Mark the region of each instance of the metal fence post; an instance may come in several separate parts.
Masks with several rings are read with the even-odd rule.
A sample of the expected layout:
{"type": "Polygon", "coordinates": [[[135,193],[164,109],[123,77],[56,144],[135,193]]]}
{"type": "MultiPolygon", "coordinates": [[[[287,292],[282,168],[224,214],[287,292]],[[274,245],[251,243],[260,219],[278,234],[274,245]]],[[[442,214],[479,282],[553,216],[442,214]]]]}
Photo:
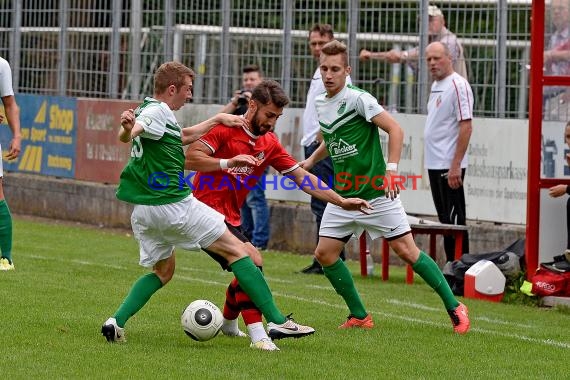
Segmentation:
{"type": "Polygon", "coordinates": [[[131,31],[130,36],[131,40],[130,44],[131,58],[130,56],[131,61],[129,78],[131,86],[130,89],[130,95],[131,99],[137,99],[139,98],[141,82],[141,52],[142,8],[142,0],[132,0],[131,9],[131,26],[130,24],[131,31]]]}
{"type": "Polygon", "coordinates": [[[176,9],[175,0],[165,0],[164,5],[164,22],[163,39],[163,43],[164,55],[163,62],[171,61],[173,58],[173,34],[174,16],[176,9]]]}
{"type": "Polygon", "coordinates": [[[231,0],[223,0],[222,3],[221,15],[222,25],[220,49],[221,49],[220,56],[221,63],[220,72],[220,91],[218,95],[218,100],[220,104],[225,104],[226,97],[227,97],[229,81],[229,43],[230,35],[229,31],[231,16],[231,0]]]}
{"type": "MultiPolygon", "coordinates": [[[[349,64],[354,72],[358,72],[358,66],[359,62],[358,57],[359,54],[358,49],[357,35],[359,27],[359,0],[350,0],[348,4],[349,9],[348,10],[348,23],[347,27],[348,37],[349,61],[349,64]]],[[[353,76],[354,80],[356,78],[353,76]]]]}
{"type": "Polygon", "coordinates": [[[69,7],[68,0],[60,0],[59,19],[60,23],[60,27],[58,39],[58,71],[57,78],[58,85],[57,94],[61,96],[65,96],[67,91],[67,74],[68,70],[67,59],[67,37],[68,21],[69,7]]]}
{"type": "Polygon", "coordinates": [[[530,63],[530,46],[528,46],[523,48],[521,59],[522,63],[520,69],[522,73],[520,76],[519,85],[518,109],[517,118],[523,119],[528,117],[528,85],[529,79],[528,70],[526,66],[528,61],[530,63]]]}
{"type": "Polygon", "coordinates": [[[112,20],[112,26],[110,50],[109,80],[107,84],[108,94],[111,99],[118,98],[119,96],[118,92],[119,86],[119,65],[121,45],[121,38],[120,31],[122,11],[120,1],[112,1],[112,12],[111,16],[112,20]]]}
{"type": "MultiPolygon", "coordinates": [[[[390,112],[399,112],[400,102],[401,79],[402,63],[394,63],[390,65],[390,70],[389,89],[387,102],[386,107],[390,112]]],[[[395,44],[391,47],[396,50],[401,50],[401,46],[399,44],[395,44]]]]}
{"type": "Polygon", "coordinates": [[[195,65],[194,70],[196,70],[196,75],[194,79],[193,94],[193,98],[196,103],[203,103],[205,98],[204,93],[204,73],[206,72],[207,54],[208,36],[204,33],[200,33],[195,39],[194,45],[195,57],[195,65]]]}
{"type": "MultiPolygon", "coordinates": [[[[405,94],[404,103],[404,107],[403,112],[410,113],[415,112],[414,105],[414,97],[415,75],[414,71],[411,66],[406,64],[404,69],[405,73],[405,88],[404,92],[405,94]]],[[[408,50],[412,49],[412,45],[406,45],[404,49],[408,50]]]]}
{"type": "Polygon", "coordinates": [[[282,66],[281,83],[285,93],[290,96],[291,82],[291,71],[292,49],[292,38],[291,34],[292,30],[293,8],[291,0],[284,0],[282,5],[283,17],[283,29],[282,52],[282,66]]]}
{"type": "Polygon", "coordinates": [[[10,41],[10,63],[12,71],[13,87],[14,92],[18,92],[19,88],[19,79],[21,67],[20,59],[21,51],[20,45],[21,37],[22,15],[22,1],[13,1],[12,18],[13,21],[11,25],[12,29],[10,41]]]}
{"type": "Polygon", "coordinates": [[[495,107],[495,117],[504,118],[505,116],[506,102],[506,92],[507,82],[506,78],[507,64],[506,60],[507,54],[506,39],[507,41],[507,0],[499,0],[497,3],[496,22],[497,44],[496,48],[497,76],[496,86],[495,107]]]}
{"type": "Polygon", "coordinates": [[[428,12],[429,0],[421,0],[420,8],[421,20],[420,31],[418,65],[418,110],[423,114],[427,113],[428,94],[430,90],[428,87],[428,78],[426,62],[424,58],[425,54],[425,50],[428,44],[429,26],[429,16],[428,12]]]}

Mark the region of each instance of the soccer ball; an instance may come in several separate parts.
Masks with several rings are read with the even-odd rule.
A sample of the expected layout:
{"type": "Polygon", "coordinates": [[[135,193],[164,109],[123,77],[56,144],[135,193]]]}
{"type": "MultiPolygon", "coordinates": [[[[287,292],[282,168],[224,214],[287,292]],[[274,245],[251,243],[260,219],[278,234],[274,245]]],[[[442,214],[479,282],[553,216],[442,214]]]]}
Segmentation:
{"type": "Polygon", "coordinates": [[[223,321],[223,315],[219,308],[213,303],[207,300],[196,300],[189,304],[183,312],[181,316],[181,323],[185,333],[194,340],[202,342],[207,341],[215,337],[220,331],[223,321]]]}

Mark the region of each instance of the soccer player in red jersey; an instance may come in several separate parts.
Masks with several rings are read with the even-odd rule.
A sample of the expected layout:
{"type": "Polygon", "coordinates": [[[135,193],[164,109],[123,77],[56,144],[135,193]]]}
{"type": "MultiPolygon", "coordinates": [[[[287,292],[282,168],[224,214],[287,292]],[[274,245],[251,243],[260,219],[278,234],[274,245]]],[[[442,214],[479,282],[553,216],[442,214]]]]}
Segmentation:
{"type": "MultiPolygon", "coordinates": [[[[196,197],[225,216],[229,230],[241,240],[248,243],[247,239],[240,231],[240,208],[249,191],[263,174],[266,167],[271,166],[284,175],[289,176],[302,190],[323,200],[337,205],[348,210],[366,210],[370,205],[357,198],[342,198],[323,182],[299,166],[296,161],[284,148],[271,131],[289,100],[280,85],[276,81],[266,80],[254,88],[245,117],[250,122],[247,128],[229,128],[219,125],[190,145],[186,153],[186,168],[197,171],[193,183],[193,192],[196,197]]],[[[226,300],[223,310],[224,318],[223,333],[232,336],[245,336],[238,328],[237,318],[241,312],[252,342],[250,347],[264,350],[273,351],[279,348],[270,340],[298,336],[298,332],[288,330],[269,323],[266,332],[263,326],[261,312],[240,287],[235,277],[226,291],[226,300]]],[[[247,243],[248,252],[257,266],[261,268],[262,264],[261,254],[252,244],[247,243]]],[[[213,252],[206,251],[225,269],[229,269],[224,259],[213,252]]]]}

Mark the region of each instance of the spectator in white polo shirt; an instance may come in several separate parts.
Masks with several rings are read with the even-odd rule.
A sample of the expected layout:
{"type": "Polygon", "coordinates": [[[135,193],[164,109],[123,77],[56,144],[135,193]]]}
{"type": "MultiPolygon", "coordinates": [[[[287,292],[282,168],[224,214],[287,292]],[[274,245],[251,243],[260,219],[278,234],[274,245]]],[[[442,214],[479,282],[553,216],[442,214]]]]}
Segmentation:
{"type": "MultiPolygon", "coordinates": [[[[426,53],[427,65],[433,79],[428,105],[428,111],[424,136],[424,162],[428,172],[432,195],[440,223],[466,225],[466,206],[463,182],[467,165],[467,150],[472,131],[473,93],[468,81],[453,70],[452,58],[448,46],[440,42],[433,42],[427,46],[426,53]]],[[[447,261],[454,261],[454,247],[455,241],[453,237],[444,237],[444,244],[447,261]]],[[[469,252],[468,234],[466,230],[463,242],[463,253],[469,252]]]]}

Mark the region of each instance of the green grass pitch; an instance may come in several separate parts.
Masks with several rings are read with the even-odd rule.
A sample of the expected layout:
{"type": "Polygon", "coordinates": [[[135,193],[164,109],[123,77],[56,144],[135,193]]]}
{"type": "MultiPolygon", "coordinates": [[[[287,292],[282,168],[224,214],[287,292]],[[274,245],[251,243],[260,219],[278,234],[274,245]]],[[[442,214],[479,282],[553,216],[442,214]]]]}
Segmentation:
{"type": "Polygon", "coordinates": [[[194,342],[185,335],[180,326],[180,313],[194,299],[205,298],[222,307],[226,287],[232,275],[223,271],[203,252],[177,251],[177,271],[171,283],[156,293],[144,309],[126,324],[127,344],[108,344],[100,334],[101,324],[114,312],[135,279],[146,271],[138,265],[138,247],[128,231],[111,231],[77,225],[17,217],[14,223],[14,260],[17,271],[0,273],[0,379],[76,379],[80,378],[129,379],[445,379],[569,378],[568,359],[570,352],[570,316],[567,309],[549,309],[464,299],[470,310],[472,329],[467,336],[455,336],[440,299],[417,277],[414,285],[405,285],[403,268],[391,268],[391,280],[383,283],[378,277],[360,278],[356,261],[349,263],[364,302],[374,318],[377,327],[369,331],[336,329],[348,315],[348,309],[323,276],[294,273],[308,263],[309,257],[279,252],[264,252],[264,272],[279,307],[300,322],[315,327],[317,333],[306,338],[278,340],[279,352],[260,352],[249,348],[249,339],[221,337],[202,343],[194,342]]]}

